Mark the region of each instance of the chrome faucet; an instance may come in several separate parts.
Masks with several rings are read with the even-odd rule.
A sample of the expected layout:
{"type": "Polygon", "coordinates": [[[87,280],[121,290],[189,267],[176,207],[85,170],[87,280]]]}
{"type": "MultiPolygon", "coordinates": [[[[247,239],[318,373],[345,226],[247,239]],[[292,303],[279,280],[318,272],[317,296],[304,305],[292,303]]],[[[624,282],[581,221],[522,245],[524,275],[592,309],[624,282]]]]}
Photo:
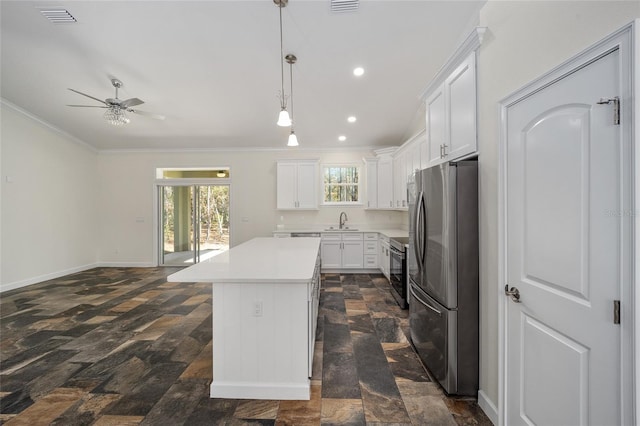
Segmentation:
{"type": "Polygon", "coordinates": [[[341,212],[340,214],[339,221],[339,229],[343,229],[343,227],[345,223],[348,219],[346,214],[345,212],[341,212]],[[344,220],[343,218],[344,216],[344,220]]]}

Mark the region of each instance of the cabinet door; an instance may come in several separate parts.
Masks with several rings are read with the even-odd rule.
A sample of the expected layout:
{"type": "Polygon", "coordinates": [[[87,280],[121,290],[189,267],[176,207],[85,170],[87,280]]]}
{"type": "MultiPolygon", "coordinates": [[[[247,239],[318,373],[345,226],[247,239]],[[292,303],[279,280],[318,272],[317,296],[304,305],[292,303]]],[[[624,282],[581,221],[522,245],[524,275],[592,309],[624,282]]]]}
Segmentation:
{"type": "Polygon", "coordinates": [[[297,172],[296,174],[297,167],[296,163],[290,162],[277,162],[277,209],[295,209],[297,202],[297,172]]]}
{"type": "Polygon", "coordinates": [[[426,132],[423,138],[422,136],[419,144],[420,146],[420,163],[418,169],[422,170],[429,167],[429,153],[430,148],[427,137],[426,132]]]}
{"type": "Polygon", "coordinates": [[[378,208],[393,208],[393,168],[392,157],[382,158],[378,161],[378,208]]]}
{"type": "Polygon", "coordinates": [[[342,242],[339,240],[334,240],[324,241],[324,239],[321,243],[321,247],[322,269],[336,269],[342,267],[342,249],[341,251],[342,242]]]}
{"type": "Polygon", "coordinates": [[[403,150],[402,152],[398,153],[394,157],[393,165],[394,171],[394,207],[399,209],[402,208],[406,208],[406,184],[407,180],[406,173],[406,151],[403,150]]]}
{"type": "Polygon", "coordinates": [[[311,162],[307,163],[297,163],[297,197],[298,203],[297,207],[303,209],[314,209],[318,208],[318,167],[317,162],[311,162]]]}
{"type": "Polygon", "coordinates": [[[361,269],[364,267],[363,246],[363,241],[351,241],[347,240],[342,242],[342,268],[348,268],[361,269]]]}
{"type": "Polygon", "coordinates": [[[378,207],[378,173],[377,160],[373,159],[365,159],[366,175],[366,186],[367,208],[371,208],[373,209],[378,207]]]}
{"type": "Polygon", "coordinates": [[[442,151],[446,142],[446,122],[444,84],[426,100],[426,131],[428,147],[426,168],[443,162],[442,151]]]}
{"type": "Polygon", "coordinates": [[[473,152],[477,150],[476,129],[476,92],[475,53],[472,53],[445,81],[445,91],[448,101],[449,129],[448,146],[445,151],[447,160],[452,160],[473,152]]]}

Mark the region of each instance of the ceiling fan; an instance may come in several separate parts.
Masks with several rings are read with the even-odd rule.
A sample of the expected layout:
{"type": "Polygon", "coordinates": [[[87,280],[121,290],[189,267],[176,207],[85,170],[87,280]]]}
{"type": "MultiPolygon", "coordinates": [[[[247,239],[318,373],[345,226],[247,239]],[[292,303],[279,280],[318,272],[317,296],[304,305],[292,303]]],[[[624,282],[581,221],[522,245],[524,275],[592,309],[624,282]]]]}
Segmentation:
{"type": "Polygon", "coordinates": [[[118,89],[122,87],[123,83],[116,78],[112,78],[111,82],[115,89],[115,97],[102,100],[71,88],[69,90],[97,101],[105,105],[66,105],[72,107],[106,108],[107,110],[103,117],[111,124],[119,126],[129,123],[130,119],[127,117],[126,112],[137,114],[160,120],[164,120],[165,116],[138,110],[132,107],[143,104],[145,102],[137,98],[133,98],[122,100],[118,98],[118,89]]]}

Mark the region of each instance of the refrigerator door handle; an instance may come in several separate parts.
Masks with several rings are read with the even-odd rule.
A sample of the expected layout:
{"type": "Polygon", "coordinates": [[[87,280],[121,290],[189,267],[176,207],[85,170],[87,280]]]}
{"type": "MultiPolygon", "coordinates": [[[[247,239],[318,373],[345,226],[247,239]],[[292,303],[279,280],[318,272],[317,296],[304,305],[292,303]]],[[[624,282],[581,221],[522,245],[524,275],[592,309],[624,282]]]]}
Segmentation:
{"type": "Polygon", "coordinates": [[[416,214],[416,221],[414,229],[414,237],[416,243],[414,246],[415,253],[421,270],[424,263],[424,225],[423,227],[424,220],[423,216],[424,208],[424,194],[421,190],[417,197],[416,214]]]}
{"type": "Polygon", "coordinates": [[[437,309],[430,304],[419,297],[414,290],[412,286],[410,286],[410,291],[412,296],[423,305],[435,313],[439,316],[442,316],[442,312],[437,309]]]}

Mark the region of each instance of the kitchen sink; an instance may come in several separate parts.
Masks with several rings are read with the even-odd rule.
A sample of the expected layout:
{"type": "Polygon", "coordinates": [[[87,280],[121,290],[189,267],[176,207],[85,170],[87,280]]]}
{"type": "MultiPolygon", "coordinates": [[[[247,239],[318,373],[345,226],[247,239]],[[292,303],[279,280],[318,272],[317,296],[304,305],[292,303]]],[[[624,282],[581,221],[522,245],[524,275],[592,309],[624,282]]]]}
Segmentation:
{"type": "Polygon", "coordinates": [[[345,227],[341,229],[336,227],[330,227],[323,230],[328,231],[334,231],[338,232],[353,231],[357,231],[360,229],[355,228],[345,227]]]}

